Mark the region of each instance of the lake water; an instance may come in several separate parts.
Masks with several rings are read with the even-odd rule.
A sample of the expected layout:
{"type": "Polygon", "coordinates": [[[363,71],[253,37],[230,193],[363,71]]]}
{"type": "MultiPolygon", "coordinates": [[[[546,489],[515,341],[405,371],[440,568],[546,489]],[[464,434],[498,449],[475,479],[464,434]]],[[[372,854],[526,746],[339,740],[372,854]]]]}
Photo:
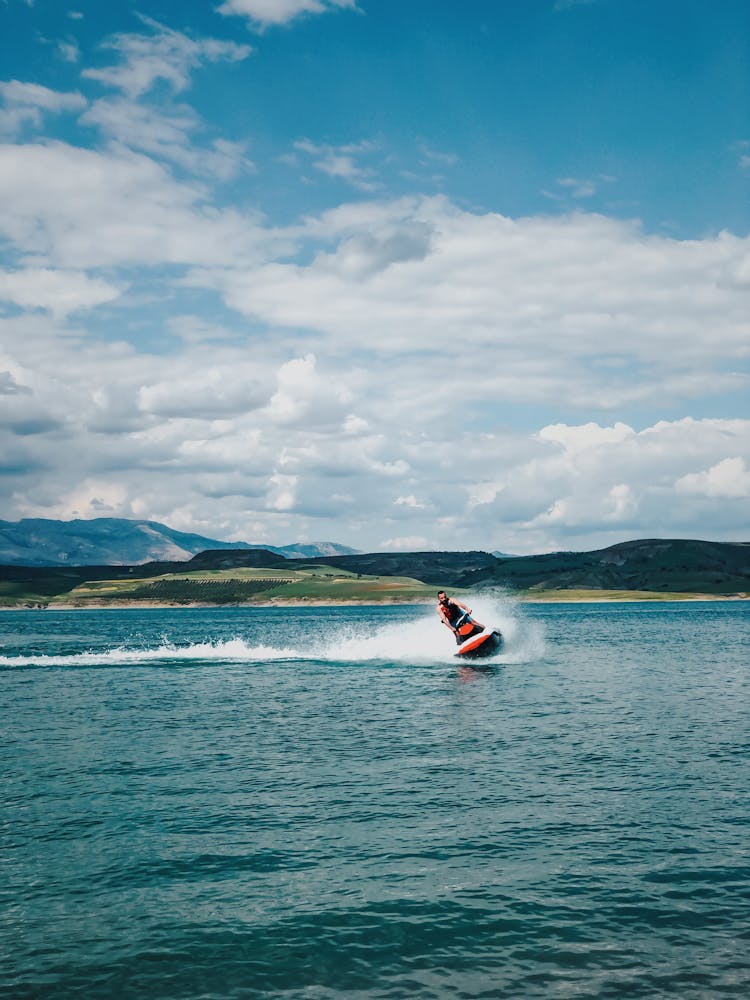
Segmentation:
{"type": "Polygon", "coordinates": [[[750,604],[731,603],[523,606],[476,601],[480,617],[508,634],[507,650],[490,664],[473,670],[454,660],[452,640],[429,607],[5,612],[0,617],[0,716],[3,742],[0,835],[0,996],[27,998],[473,998],[750,997],[750,604]]]}

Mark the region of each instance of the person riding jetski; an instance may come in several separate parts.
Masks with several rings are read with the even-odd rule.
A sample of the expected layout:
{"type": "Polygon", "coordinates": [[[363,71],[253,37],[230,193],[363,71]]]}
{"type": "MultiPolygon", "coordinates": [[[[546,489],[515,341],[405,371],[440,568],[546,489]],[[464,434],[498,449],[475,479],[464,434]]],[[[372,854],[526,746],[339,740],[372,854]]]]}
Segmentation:
{"type": "Polygon", "coordinates": [[[438,600],[437,611],[442,621],[454,634],[457,644],[461,644],[467,636],[459,633],[458,623],[462,621],[464,623],[469,622],[477,627],[477,631],[481,631],[483,627],[471,619],[471,609],[461,602],[448,597],[445,591],[441,590],[437,596],[438,600]]]}

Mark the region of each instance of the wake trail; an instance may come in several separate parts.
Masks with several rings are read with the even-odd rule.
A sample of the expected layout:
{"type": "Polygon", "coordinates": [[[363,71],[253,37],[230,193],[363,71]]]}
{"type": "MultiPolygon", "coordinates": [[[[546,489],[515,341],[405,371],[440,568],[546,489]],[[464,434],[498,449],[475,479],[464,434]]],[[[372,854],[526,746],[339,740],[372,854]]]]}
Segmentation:
{"type": "MultiPolygon", "coordinates": [[[[226,640],[206,641],[182,645],[163,641],[157,646],[147,648],[122,645],[104,650],[90,650],[65,654],[0,655],[0,667],[59,667],[153,665],[200,663],[245,663],[259,665],[276,662],[366,663],[371,662],[386,662],[394,664],[430,664],[454,662],[455,644],[453,636],[439,623],[433,609],[409,621],[368,627],[359,623],[337,627],[336,632],[317,639],[305,635],[292,638],[289,644],[257,643],[248,638],[237,636],[226,640]]],[[[502,631],[505,641],[500,653],[485,662],[516,663],[540,658],[544,651],[544,638],[541,624],[525,619],[516,601],[501,597],[483,596],[468,602],[478,620],[502,631]]]]}

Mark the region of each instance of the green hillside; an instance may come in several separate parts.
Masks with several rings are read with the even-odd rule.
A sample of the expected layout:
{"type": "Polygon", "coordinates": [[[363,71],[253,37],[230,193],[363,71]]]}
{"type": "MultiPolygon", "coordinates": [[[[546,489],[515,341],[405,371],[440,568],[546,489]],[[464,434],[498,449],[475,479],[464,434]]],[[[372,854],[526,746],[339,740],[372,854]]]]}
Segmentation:
{"type": "Polygon", "coordinates": [[[461,576],[462,586],[480,589],[493,586],[502,586],[517,590],[616,590],[727,595],[750,592],[750,545],[746,543],[724,543],[693,540],[657,540],[627,542],[587,553],[565,552],[497,560],[494,565],[461,576]]]}
{"type": "Polygon", "coordinates": [[[30,567],[18,566],[0,567],[0,606],[99,605],[114,602],[145,602],[149,604],[219,604],[270,601],[338,601],[433,600],[438,586],[461,593],[503,588],[531,597],[574,600],[615,598],[650,599],[693,595],[744,596],[750,592],[750,544],[687,540],[639,540],[585,553],[563,552],[535,556],[499,558],[484,552],[377,553],[288,560],[267,550],[208,550],[185,562],[158,562],[135,566],[30,567]]]}
{"type": "Polygon", "coordinates": [[[183,564],[179,571],[149,575],[132,574],[112,573],[107,578],[98,573],[95,579],[86,579],[87,571],[43,574],[38,568],[26,568],[25,574],[17,573],[14,581],[5,583],[0,594],[0,603],[6,606],[59,605],[78,607],[116,605],[124,603],[165,604],[205,604],[216,605],[275,601],[355,601],[378,602],[394,600],[425,600],[434,596],[433,588],[411,578],[371,576],[342,571],[325,565],[288,568],[288,560],[282,560],[285,565],[280,567],[213,569],[186,571],[183,564]]]}
{"type": "MultiPolygon", "coordinates": [[[[406,576],[420,580],[434,588],[445,587],[456,588],[470,573],[493,569],[497,562],[496,557],[487,552],[479,551],[429,551],[409,553],[374,553],[327,557],[321,557],[306,561],[305,565],[329,565],[349,572],[385,576],[406,576]]],[[[295,565],[299,560],[288,560],[295,565]]]]}
{"type": "MultiPolygon", "coordinates": [[[[99,581],[139,581],[172,573],[185,573],[186,568],[207,565],[209,569],[222,561],[225,552],[212,550],[197,555],[188,562],[154,562],[132,566],[101,565],[97,566],[44,566],[16,565],[0,566],[0,607],[38,603],[45,604],[51,599],[58,598],[62,599],[76,588],[87,583],[99,581]]],[[[278,564],[287,565],[285,558],[267,550],[230,550],[226,564],[256,567],[272,567],[278,564]]]]}

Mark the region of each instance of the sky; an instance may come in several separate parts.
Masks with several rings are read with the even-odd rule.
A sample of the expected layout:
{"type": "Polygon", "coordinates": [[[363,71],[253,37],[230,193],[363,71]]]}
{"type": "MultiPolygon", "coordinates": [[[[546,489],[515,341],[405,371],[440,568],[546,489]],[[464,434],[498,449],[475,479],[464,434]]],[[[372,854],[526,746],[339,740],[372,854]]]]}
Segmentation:
{"type": "Polygon", "coordinates": [[[750,393],[750,4],[739,0],[196,0],[0,0],[0,518],[144,518],[218,538],[272,544],[331,540],[363,550],[481,549],[515,553],[592,549],[644,536],[750,541],[750,393]]]}

